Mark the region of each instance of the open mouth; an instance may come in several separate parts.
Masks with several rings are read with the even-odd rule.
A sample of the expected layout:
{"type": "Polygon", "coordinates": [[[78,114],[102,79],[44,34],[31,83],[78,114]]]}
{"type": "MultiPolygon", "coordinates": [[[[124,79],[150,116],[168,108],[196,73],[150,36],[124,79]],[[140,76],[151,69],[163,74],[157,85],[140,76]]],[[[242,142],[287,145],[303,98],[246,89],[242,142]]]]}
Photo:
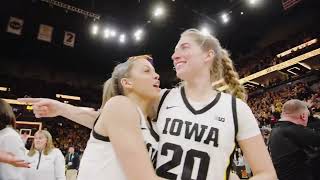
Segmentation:
{"type": "Polygon", "coordinates": [[[160,87],[160,82],[156,82],[158,83],[153,84],[153,87],[158,88],[160,87]]]}

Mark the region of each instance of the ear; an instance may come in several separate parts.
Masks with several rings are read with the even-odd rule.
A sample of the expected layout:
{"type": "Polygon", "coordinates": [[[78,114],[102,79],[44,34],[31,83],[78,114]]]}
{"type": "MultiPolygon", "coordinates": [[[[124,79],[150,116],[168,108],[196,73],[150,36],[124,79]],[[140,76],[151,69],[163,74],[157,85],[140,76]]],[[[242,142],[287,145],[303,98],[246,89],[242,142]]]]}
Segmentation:
{"type": "Polygon", "coordinates": [[[206,53],[205,62],[209,62],[212,61],[215,55],[215,52],[211,49],[206,53]]]}
{"type": "Polygon", "coordinates": [[[307,113],[304,112],[300,114],[300,119],[304,121],[306,121],[306,120],[308,117],[307,113]]]}
{"type": "Polygon", "coordinates": [[[133,87],[133,83],[129,80],[131,79],[126,78],[122,78],[120,82],[124,89],[132,89],[133,87]]]}

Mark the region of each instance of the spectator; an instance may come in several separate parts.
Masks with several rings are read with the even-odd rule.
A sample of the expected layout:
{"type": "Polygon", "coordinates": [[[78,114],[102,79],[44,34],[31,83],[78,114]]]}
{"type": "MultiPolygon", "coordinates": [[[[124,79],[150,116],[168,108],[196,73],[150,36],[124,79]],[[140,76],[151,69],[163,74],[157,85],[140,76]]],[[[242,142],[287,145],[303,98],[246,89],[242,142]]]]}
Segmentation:
{"type": "Polygon", "coordinates": [[[79,156],[76,152],[75,154],[75,150],[73,146],[70,146],[68,150],[68,153],[65,158],[66,160],[66,168],[67,166],[66,176],[67,180],[76,180],[79,167],[79,163],[80,161],[79,156]]]}
{"type": "Polygon", "coordinates": [[[51,134],[45,130],[38,130],[35,134],[33,143],[27,157],[27,161],[31,163],[31,168],[26,171],[26,180],[66,180],[65,173],[65,161],[61,151],[53,146],[51,134]]]}
{"type": "Polygon", "coordinates": [[[299,100],[294,99],[286,102],[283,106],[282,111],[281,118],[272,131],[271,134],[269,146],[273,163],[277,173],[279,180],[313,180],[311,168],[307,166],[308,157],[305,151],[309,146],[320,146],[320,133],[306,127],[308,121],[309,111],[307,107],[306,103],[299,100]]]}
{"type": "MultiPolygon", "coordinates": [[[[25,153],[26,151],[24,147],[24,144],[20,136],[16,131],[15,128],[16,122],[15,116],[9,104],[4,101],[5,100],[0,99],[0,143],[1,151],[11,152],[13,154],[5,154],[7,158],[6,162],[14,162],[10,159],[14,158],[14,154],[18,159],[25,160],[25,153]],[[12,156],[8,159],[8,155],[12,156]]],[[[0,179],[3,180],[23,180],[25,179],[23,175],[23,173],[24,169],[12,166],[11,164],[4,163],[0,163],[0,179]]]]}

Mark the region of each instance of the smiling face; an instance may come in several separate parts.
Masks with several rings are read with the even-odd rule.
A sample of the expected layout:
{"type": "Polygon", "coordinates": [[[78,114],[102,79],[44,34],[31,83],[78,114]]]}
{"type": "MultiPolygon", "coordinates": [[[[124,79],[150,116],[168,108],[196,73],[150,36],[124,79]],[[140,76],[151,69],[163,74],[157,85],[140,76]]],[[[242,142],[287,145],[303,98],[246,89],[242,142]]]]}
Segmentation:
{"type": "Polygon", "coordinates": [[[172,58],[176,72],[177,77],[183,80],[187,81],[190,79],[195,77],[199,72],[208,71],[210,70],[210,66],[212,62],[212,57],[209,56],[209,51],[207,51],[203,50],[200,44],[194,40],[194,37],[190,35],[186,34],[187,35],[182,35],[179,41],[176,46],[174,54],[173,53],[172,58]]]}

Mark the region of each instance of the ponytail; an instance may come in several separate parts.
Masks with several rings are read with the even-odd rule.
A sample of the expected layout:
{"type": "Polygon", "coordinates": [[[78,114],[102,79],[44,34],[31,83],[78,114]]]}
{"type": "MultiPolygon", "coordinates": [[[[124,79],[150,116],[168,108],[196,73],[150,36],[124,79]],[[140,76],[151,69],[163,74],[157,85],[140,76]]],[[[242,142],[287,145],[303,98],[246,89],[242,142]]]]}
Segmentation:
{"type": "Polygon", "coordinates": [[[108,100],[113,97],[117,95],[116,90],[114,87],[115,87],[115,84],[113,78],[110,78],[104,83],[103,88],[102,100],[101,109],[102,109],[108,100]]]}
{"type": "Polygon", "coordinates": [[[224,49],[222,49],[222,56],[221,60],[223,77],[226,84],[227,85],[229,86],[229,92],[234,96],[245,101],[247,100],[247,97],[246,92],[243,86],[240,84],[239,77],[238,73],[236,72],[232,61],[228,52],[224,49]]]}

